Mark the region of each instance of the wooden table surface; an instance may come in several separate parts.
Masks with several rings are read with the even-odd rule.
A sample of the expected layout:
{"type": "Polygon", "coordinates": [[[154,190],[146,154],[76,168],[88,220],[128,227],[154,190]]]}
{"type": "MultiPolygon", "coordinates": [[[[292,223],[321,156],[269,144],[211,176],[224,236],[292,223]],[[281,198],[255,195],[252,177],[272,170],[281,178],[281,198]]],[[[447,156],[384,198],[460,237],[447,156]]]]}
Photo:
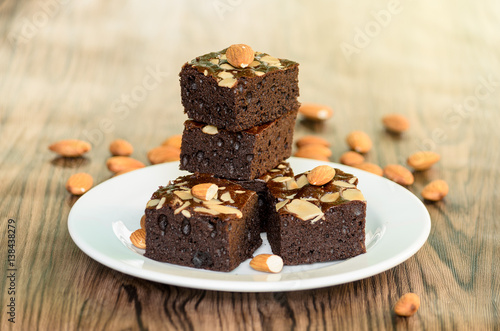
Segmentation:
{"type": "Polygon", "coordinates": [[[393,329],[500,330],[500,194],[500,128],[500,6],[498,1],[308,1],[251,1],[232,0],[188,1],[119,1],[7,0],[0,2],[0,210],[1,221],[0,330],[140,329],[265,330],[316,329],[362,330],[393,329]],[[391,163],[405,164],[406,157],[417,150],[433,150],[441,155],[441,161],[428,171],[415,173],[416,182],[408,189],[419,197],[424,184],[439,177],[450,184],[450,192],[443,202],[425,204],[433,221],[427,243],[407,261],[378,275],[341,285],[304,291],[269,293],[231,293],[176,287],[135,278],[110,269],[89,258],[71,240],[67,226],[68,213],[76,200],[64,188],[67,177],[77,172],[89,172],[99,184],[112,176],[104,164],[109,155],[108,144],[116,138],[125,138],[135,146],[134,157],[147,163],[146,152],[171,135],[181,133],[185,116],[181,107],[178,73],[182,64],[198,55],[224,48],[233,43],[245,43],[276,56],[300,61],[300,101],[329,104],[336,113],[321,129],[297,123],[295,137],[314,133],[332,142],[333,162],[347,149],[344,139],[350,130],[364,130],[375,141],[366,159],[382,166],[391,163]],[[62,160],[46,148],[52,143],[69,137],[91,141],[93,149],[84,159],[62,160]],[[382,129],[381,116],[395,111],[410,118],[411,130],[397,138],[382,129]],[[408,318],[396,317],[391,309],[400,296],[413,291],[422,298],[418,314],[408,318]],[[15,246],[9,247],[9,222],[16,226],[15,246]],[[10,277],[9,255],[15,255],[15,277],[10,277]],[[14,310],[15,324],[8,321],[14,310]],[[7,307],[14,298],[15,308],[7,307]]]}

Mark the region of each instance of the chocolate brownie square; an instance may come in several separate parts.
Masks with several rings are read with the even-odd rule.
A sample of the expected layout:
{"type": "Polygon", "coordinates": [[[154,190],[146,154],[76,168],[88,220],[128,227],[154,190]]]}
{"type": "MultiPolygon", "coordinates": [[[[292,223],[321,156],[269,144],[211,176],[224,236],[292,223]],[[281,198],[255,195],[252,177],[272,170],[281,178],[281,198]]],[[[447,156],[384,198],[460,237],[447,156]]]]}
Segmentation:
{"type": "Polygon", "coordinates": [[[237,267],[243,261],[251,257],[254,251],[261,245],[260,228],[259,220],[257,216],[257,194],[229,181],[204,174],[196,174],[181,177],[154,192],[146,208],[146,257],[159,261],[185,266],[218,271],[230,271],[237,267]]]}
{"type": "Polygon", "coordinates": [[[281,256],[286,265],[295,265],[346,259],[366,252],[365,239],[366,202],[361,192],[357,188],[357,178],[336,168],[334,177],[325,184],[319,186],[310,184],[307,177],[309,172],[292,177],[277,177],[268,182],[269,190],[274,200],[275,209],[272,214],[268,227],[267,236],[274,254],[281,256]]]}
{"type": "Polygon", "coordinates": [[[181,97],[185,112],[190,119],[208,124],[233,132],[241,131],[276,119],[291,111],[298,109],[300,105],[297,99],[299,95],[298,80],[298,63],[289,60],[276,58],[262,52],[255,52],[254,60],[247,68],[235,68],[228,63],[225,49],[219,52],[214,52],[197,57],[183,66],[180,73],[181,97]]]}
{"type": "Polygon", "coordinates": [[[293,110],[278,119],[268,123],[239,132],[232,132],[199,122],[189,120],[184,123],[185,127],[182,137],[180,169],[192,172],[208,173],[223,178],[239,180],[252,180],[264,174],[270,169],[276,166],[291,155],[294,128],[297,110],[293,110]]]}

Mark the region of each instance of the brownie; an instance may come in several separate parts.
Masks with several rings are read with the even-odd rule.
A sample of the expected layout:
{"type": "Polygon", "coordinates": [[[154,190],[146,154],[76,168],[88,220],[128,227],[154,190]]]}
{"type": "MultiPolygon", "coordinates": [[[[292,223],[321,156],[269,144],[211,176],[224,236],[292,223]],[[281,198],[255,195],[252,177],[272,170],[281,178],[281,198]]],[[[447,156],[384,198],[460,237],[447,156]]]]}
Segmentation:
{"type": "Polygon", "coordinates": [[[274,200],[273,204],[276,208],[272,213],[267,233],[267,237],[274,254],[281,256],[286,265],[295,265],[346,259],[366,252],[365,239],[366,202],[361,192],[357,188],[358,179],[352,175],[335,168],[335,175],[333,179],[321,186],[310,185],[307,179],[308,172],[292,177],[278,177],[268,181],[268,188],[274,200]]]}
{"type": "Polygon", "coordinates": [[[185,128],[182,137],[180,169],[192,172],[206,173],[229,179],[242,180],[252,180],[264,174],[290,156],[293,142],[293,134],[297,110],[294,110],[273,121],[239,132],[232,132],[199,122],[188,120],[184,123],[185,128]]]}
{"type": "Polygon", "coordinates": [[[259,220],[257,216],[257,194],[227,180],[204,174],[195,174],[178,178],[164,187],[160,187],[152,196],[146,207],[146,257],[159,261],[185,266],[218,271],[230,271],[238,266],[242,262],[251,257],[254,251],[261,245],[260,228],[259,220]],[[215,197],[207,201],[193,197],[193,186],[203,183],[212,183],[218,186],[215,197]]]}
{"type": "Polygon", "coordinates": [[[247,68],[235,68],[228,63],[224,50],[217,52],[213,52],[197,57],[183,66],[180,73],[181,97],[185,113],[193,120],[209,124],[233,132],[242,131],[261,124],[272,121],[285,114],[298,108],[300,104],[297,99],[299,95],[298,80],[298,63],[289,60],[276,58],[264,53],[256,52],[254,60],[247,68]]]}
{"type": "Polygon", "coordinates": [[[283,176],[290,177],[294,177],[293,171],[288,162],[282,162],[272,169],[271,169],[261,176],[253,180],[233,181],[248,190],[255,191],[258,195],[258,212],[261,225],[261,231],[266,233],[268,220],[274,209],[273,200],[267,187],[268,181],[274,178],[283,176]]]}

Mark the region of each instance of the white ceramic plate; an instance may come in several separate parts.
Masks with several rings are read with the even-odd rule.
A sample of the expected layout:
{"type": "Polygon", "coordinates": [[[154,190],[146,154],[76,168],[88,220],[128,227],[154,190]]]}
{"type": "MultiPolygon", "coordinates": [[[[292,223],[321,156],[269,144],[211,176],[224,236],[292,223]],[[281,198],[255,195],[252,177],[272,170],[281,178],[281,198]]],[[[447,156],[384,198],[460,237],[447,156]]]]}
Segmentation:
{"type": "MultiPolygon", "coordinates": [[[[143,252],[130,244],[129,234],[140,227],[139,222],[147,202],[154,191],[161,185],[166,185],[168,181],[186,173],[178,169],[178,163],[167,163],[148,167],[112,178],[93,188],[77,201],[69,214],[68,225],[70,235],[78,247],[93,259],[115,270],[137,277],[162,283],[200,289],[243,292],[262,292],[299,290],[325,287],[349,282],[369,277],[387,270],[401,263],[416,253],[425,242],[430,232],[430,217],[422,202],[407,189],[384,178],[353,168],[337,164],[291,157],[288,161],[296,174],[311,169],[320,164],[328,164],[353,174],[359,178],[358,186],[363,192],[367,202],[366,239],[367,253],[342,261],[295,266],[285,266],[280,274],[269,274],[256,271],[250,268],[248,259],[230,273],[209,271],[179,266],[155,261],[144,257],[143,252]]],[[[264,243],[254,254],[272,253],[267,240],[263,234],[264,243]]]]}

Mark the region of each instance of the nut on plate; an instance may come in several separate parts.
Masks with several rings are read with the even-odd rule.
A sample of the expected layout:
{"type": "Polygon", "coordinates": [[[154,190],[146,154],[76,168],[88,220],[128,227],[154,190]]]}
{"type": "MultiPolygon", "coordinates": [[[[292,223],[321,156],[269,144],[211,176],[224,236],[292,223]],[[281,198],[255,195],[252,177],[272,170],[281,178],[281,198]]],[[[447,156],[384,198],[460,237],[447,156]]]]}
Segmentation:
{"type": "Polygon", "coordinates": [[[254,53],[253,49],[249,46],[244,44],[232,44],[226,51],[226,56],[228,63],[237,68],[247,68],[254,59],[254,53]]]}
{"type": "Polygon", "coordinates": [[[141,228],[136,230],[131,234],[130,239],[133,245],[138,248],[142,249],[146,249],[146,231],[143,229],[141,228]]]}
{"type": "Polygon", "coordinates": [[[70,176],[66,183],[65,187],[66,187],[67,191],[74,195],[81,195],[88,191],[92,186],[93,184],[93,179],[91,175],[86,173],[78,173],[71,176],[70,176]]]}
{"type": "Polygon", "coordinates": [[[413,315],[416,313],[420,306],[420,299],[417,294],[413,293],[408,293],[404,295],[397,301],[397,302],[394,307],[394,312],[399,316],[408,317],[413,315]]]}
{"type": "Polygon", "coordinates": [[[91,146],[88,142],[76,139],[70,139],[66,140],[62,140],[52,144],[51,144],[48,149],[64,157],[79,157],[91,150],[91,146]]]}
{"type": "Polygon", "coordinates": [[[319,121],[323,121],[328,119],[333,116],[333,109],[327,106],[322,104],[312,103],[303,103],[299,108],[299,112],[305,117],[312,120],[319,121]]]}
{"type": "Polygon", "coordinates": [[[273,273],[278,273],[282,270],[283,266],[283,261],[281,257],[277,255],[269,254],[259,254],[253,258],[250,262],[250,266],[254,269],[258,271],[268,272],[273,273]]]}
{"type": "Polygon", "coordinates": [[[326,184],[334,178],[336,173],[335,169],[329,166],[325,165],[321,165],[311,170],[307,177],[308,182],[312,185],[319,186],[326,184]]]}

